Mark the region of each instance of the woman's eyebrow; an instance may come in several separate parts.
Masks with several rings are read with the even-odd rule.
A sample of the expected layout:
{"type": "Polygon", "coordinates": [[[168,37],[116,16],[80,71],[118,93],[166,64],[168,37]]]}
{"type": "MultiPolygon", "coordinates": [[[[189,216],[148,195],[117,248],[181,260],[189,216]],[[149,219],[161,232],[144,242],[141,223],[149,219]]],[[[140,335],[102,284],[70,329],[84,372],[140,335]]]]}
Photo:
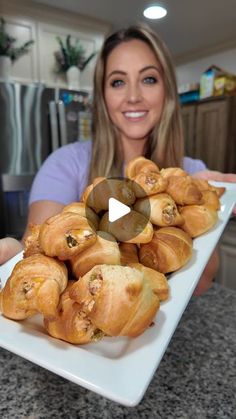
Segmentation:
{"type": "Polygon", "coordinates": [[[128,74],[124,71],[120,70],[113,70],[112,72],[107,75],[107,79],[114,75],[124,75],[128,74]]]}
{"type": "MultiPolygon", "coordinates": [[[[149,65],[147,66],[146,66],[139,71],[139,73],[145,72],[145,71],[153,69],[160,73],[161,72],[160,68],[154,65],[149,65]]],[[[127,72],[120,70],[114,70],[107,75],[107,79],[109,79],[111,76],[116,75],[120,75],[124,76],[128,73],[127,72]]]]}
{"type": "Polygon", "coordinates": [[[140,70],[140,73],[145,72],[145,71],[153,69],[160,73],[161,72],[160,68],[154,65],[148,65],[150,66],[146,66],[140,70]]]}

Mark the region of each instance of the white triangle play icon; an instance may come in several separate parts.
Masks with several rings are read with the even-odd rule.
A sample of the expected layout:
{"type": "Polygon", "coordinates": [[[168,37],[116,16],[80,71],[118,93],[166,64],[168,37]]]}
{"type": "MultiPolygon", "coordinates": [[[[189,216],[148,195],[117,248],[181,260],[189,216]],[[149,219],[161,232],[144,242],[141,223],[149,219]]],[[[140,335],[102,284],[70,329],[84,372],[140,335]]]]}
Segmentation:
{"type": "Polygon", "coordinates": [[[113,222],[117,220],[130,212],[131,210],[129,207],[118,200],[114,198],[109,198],[109,207],[108,205],[109,215],[108,213],[109,222],[113,222]]]}

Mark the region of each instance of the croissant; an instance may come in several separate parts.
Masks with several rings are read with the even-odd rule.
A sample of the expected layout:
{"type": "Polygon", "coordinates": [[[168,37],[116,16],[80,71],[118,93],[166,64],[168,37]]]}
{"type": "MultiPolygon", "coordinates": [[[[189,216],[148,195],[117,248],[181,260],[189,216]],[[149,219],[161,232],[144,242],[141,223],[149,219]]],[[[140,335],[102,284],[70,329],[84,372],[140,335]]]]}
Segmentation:
{"type": "Polygon", "coordinates": [[[161,169],[160,173],[164,178],[168,178],[172,176],[183,176],[181,177],[187,176],[187,172],[182,169],[178,167],[168,167],[170,168],[165,168],[161,169]]]}
{"type": "Polygon", "coordinates": [[[176,271],[187,263],[190,259],[192,255],[192,238],[184,231],[177,227],[164,227],[154,232],[153,238],[151,242],[140,246],[139,257],[140,263],[146,266],[154,269],[162,273],[168,273],[176,271]]]}
{"type": "Polygon", "coordinates": [[[104,334],[98,329],[93,325],[86,315],[82,310],[80,305],[70,298],[69,294],[69,290],[70,290],[75,281],[69,279],[67,287],[61,296],[57,315],[55,319],[44,317],[44,324],[47,331],[52,337],[63,340],[70,343],[75,344],[84,344],[101,339],[104,334]]]}
{"type": "Polygon", "coordinates": [[[129,336],[133,337],[142,333],[151,323],[159,308],[160,303],[158,297],[153,292],[147,280],[142,272],[134,268],[115,265],[97,265],[72,286],[70,293],[70,297],[80,304],[83,310],[87,315],[95,326],[109,336],[129,336]]]}
{"type": "Polygon", "coordinates": [[[192,178],[192,179],[194,183],[199,189],[201,191],[206,191],[210,190],[216,192],[217,196],[220,197],[222,196],[226,189],[225,187],[216,186],[209,184],[209,182],[207,180],[195,178],[192,178]]]}
{"type": "Polygon", "coordinates": [[[168,181],[159,174],[161,173],[151,172],[145,173],[143,172],[138,173],[133,179],[133,189],[135,194],[137,198],[142,198],[151,195],[163,192],[167,189],[168,181]]]}
{"type": "Polygon", "coordinates": [[[132,186],[132,181],[127,179],[109,179],[100,177],[94,179],[93,183],[86,188],[82,195],[82,201],[88,206],[95,210],[95,212],[99,212],[101,210],[108,210],[109,206],[109,199],[112,197],[120,201],[126,205],[132,205],[136,198],[132,186]]]}
{"type": "Polygon", "coordinates": [[[137,245],[133,243],[128,243],[122,242],[119,244],[120,256],[120,264],[123,265],[128,265],[131,263],[139,263],[138,254],[138,249],[137,245]]]}
{"type": "Polygon", "coordinates": [[[97,231],[97,239],[95,243],[88,248],[82,252],[75,256],[70,259],[70,264],[72,268],[72,271],[76,278],[78,278],[86,273],[96,265],[101,264],[120,264],[120,252],[118,244],[115,239],[112,235],[106,232],[102,231],[97,231]]]}
{"type": "Polygon", "coordinates": [[[52,257],[57,257],[61,260],[66,260],[86,249],[96,241],[96,233],[89,224],[86,218],[79,215],[73,212],[62,212],[55,216],[51,217],[41,225],[39,236],[39,243],[45,254],[52,257]]]}
{"type": "Polygon", "coordinates": [[[180,208],[180,212],[183,217],[184,222],[180,227],[189,234],[193,238],[198,236],[206,232],[212,228],[216,223],[218,219],[218,215],[216,211],[209,207],[204,205],[191,205],[180,208]]]}
{"type": "Polygon", "coordinates": [[[40,254],[27,257],[16,264],[3,289],[0,294],[0,309],[5,316],[11,319],[20,320],[25,319],[39,312],[46,316],[51,318],[56,315],[57,306],[59,302],[60,295],[66,287],[67,283],[67,270],[64,263],[40,254]]]}
{"type": "Polygon", "coordinates": [[[74,202],[70,204],[65,206],[62,211],[63,212],[74,212],[86,218],[87,218],[88,222],[92,224],[91,227],[96,230],[98,229],[99,219],[98,215],[90,208],[87,206],[82,202],[74,202]]]}
{"type": "Polygon", "coordinates": [[[213,190],[205,190],[201,192],[202,194],[203,205],[209,207],[214,210],[217,211],[220,209],[221,205],[219,197],[217,194],[217,192],[213,190]]]}
{"type": "Polygon", "coordinates": [[[146,173],[153,172],[159,173],[159,169],[157,165],[152,161],[144,157],[140,156],[131,160],[127,165],[125,171],[125,176],[131,179],[135,178],[140,172],[146,173]]]}
{"type": "Polygon", "coordinates": [[[169,295],[169,288],[167,279],[165,275],[151,268],[145,266],[140,263],[130,263],[128,266],[135,268],[143,272],[146,279],[147,279],[149,284],[153,291],[158,297],[160,301],[163,301],[167,299],[169,295]]]}
{"type": "Polygon", "coordinates": [[[177,206],[171,196],[165,193],[161,193],[159,194],[153,195],[147,198],[138,199],[134,205],[134,210],[141,213],[148,218],[149,218],[152,223],[159,226],[163,226],[180,225],[183,221],[183,217],[179,214],[177,206]]]}
{"type": "Polygon", "coordinates": [[[43,253],[42,249],[40,245],[39,240],[40,225],[30,224],[29,227],[30,232],[26,238],[25,237],[24,243],[25,247],[23,255],[24,258],[28,257],[34,254],[43,253]]]}
{"type": "Polygon", "coordinates": [[[100,222],[99,229],[107,232],[113,235],[117,240],[122,242],[137,243],[146,243],[150,241],[152,237],[153,233],[153,228],[152,223],[148,221],[146,217],[138,212],[133,210],[132,209],[129,213],[113,222],[109,222],[109,217],[108,212],[104,214],[100,222]]]}
{"type": "Polygon", "coordinates": [[[166,192],[170,195],[177,204],[181,205],[202,204],[202,194],[198,187],[193,182],[191,176],[169,176],[168,179],[168,184],[166,192]]]}

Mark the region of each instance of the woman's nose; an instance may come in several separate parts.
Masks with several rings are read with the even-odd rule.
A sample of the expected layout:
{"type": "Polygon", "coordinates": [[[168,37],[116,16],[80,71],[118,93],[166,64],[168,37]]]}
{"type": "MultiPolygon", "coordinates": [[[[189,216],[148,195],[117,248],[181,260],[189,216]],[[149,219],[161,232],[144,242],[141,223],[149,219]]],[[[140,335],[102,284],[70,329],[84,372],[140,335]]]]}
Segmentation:
{"type": "Polygon", "coordinates": [[[141,100],[141,91],[140,87],[138,83],[133,83],[129,85],[127,91],[127,101],[131,103],[133,103],[137,102],[141,100]]]}

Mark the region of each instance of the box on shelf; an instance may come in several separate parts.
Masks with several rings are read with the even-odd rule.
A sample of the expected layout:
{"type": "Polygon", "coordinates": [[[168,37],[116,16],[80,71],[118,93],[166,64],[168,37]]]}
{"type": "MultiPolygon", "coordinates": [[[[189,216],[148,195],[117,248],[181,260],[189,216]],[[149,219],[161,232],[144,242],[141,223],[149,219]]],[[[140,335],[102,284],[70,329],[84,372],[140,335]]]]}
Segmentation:
{"type": "Polygon", "coordinates": [[[194,102],[199,100],[199,83],[187,83],[189,84],[185,84],[178,87],[178,91],[181,105],[182,104],[187,103],[194,102]]]}
{"type": "Polygon", "coordinates": [[[236,75],[227,72],[219,67],[213,65],[207,69],[201,76],[200,81],[200,99],[202,99],[214,96],[226,95],[235,94],[236,92],[236,75]]]}

